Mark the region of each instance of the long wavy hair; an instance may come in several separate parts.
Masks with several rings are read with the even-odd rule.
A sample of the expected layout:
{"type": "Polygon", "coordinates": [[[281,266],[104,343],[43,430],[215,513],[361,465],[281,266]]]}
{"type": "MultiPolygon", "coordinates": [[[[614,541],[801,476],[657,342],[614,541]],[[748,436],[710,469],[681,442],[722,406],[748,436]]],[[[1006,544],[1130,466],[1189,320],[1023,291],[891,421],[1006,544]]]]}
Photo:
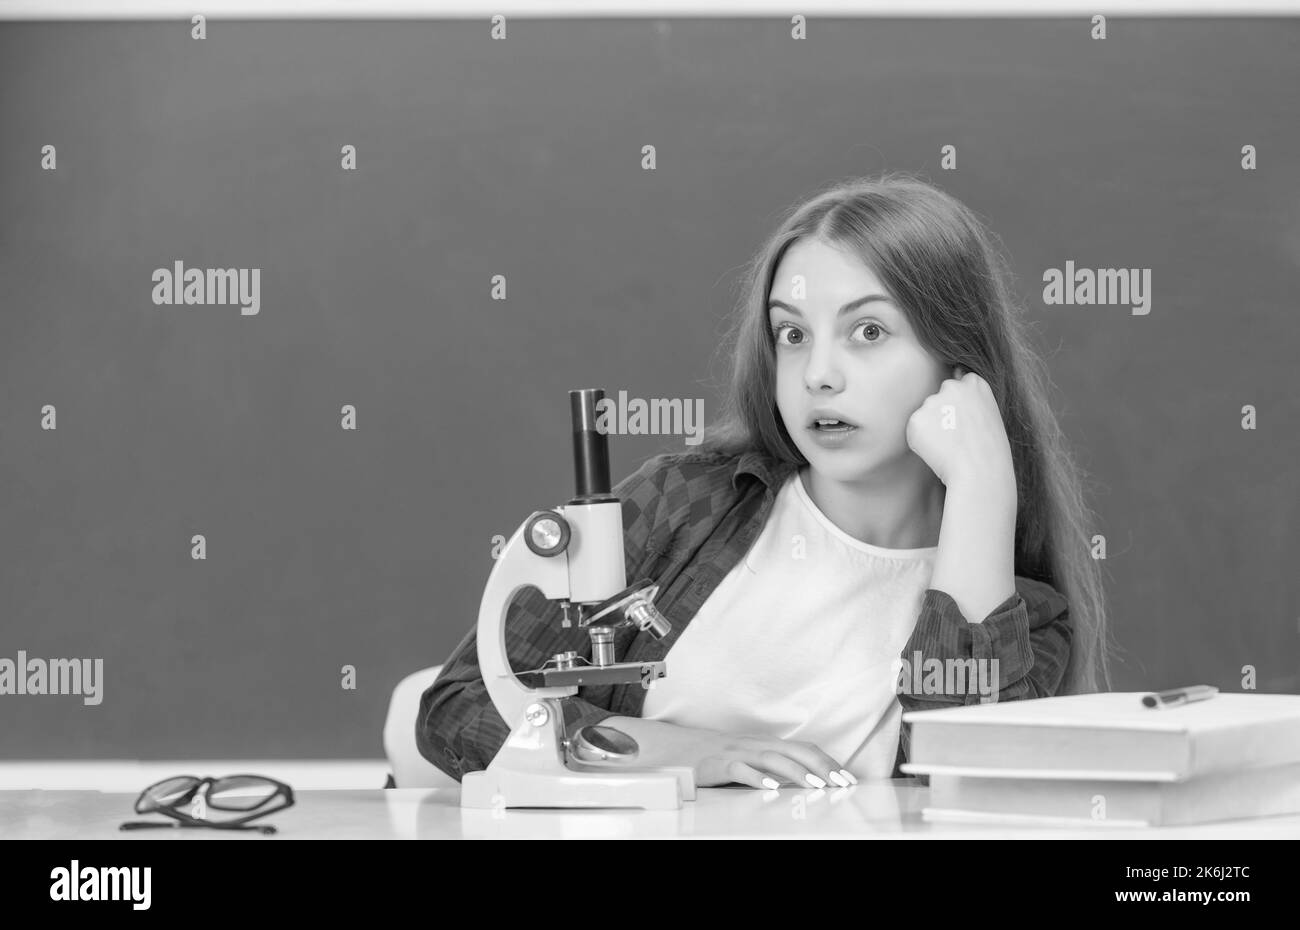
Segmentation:
{"type": "Polygon", "coordinates": [[[788,247],[799,239],[816,238],[854,253],[873,271],[905,314],[922,344],[945,366],[961,365],[983,377],[993,390],[1010,443],[1018,496],[1015,542],[1015,574],[1048,583],[1068,599],[1072,625],[1071,654],[1060,693],[1087,693],[1110,687],[1106,614],[1101,571],[1089,548],[1095,521],[1085,502],[1082,476],[1049,403],[1047,368],[1031,344],[1022,306],[1016,302],[1009,266],[1000,251],[1000,241],[969,208],[947,193],[911,175],[891,171],[874,178],[840,180],[791,209],[752,258],[741,280],[743,295],[719,349],[730,361],[729,381],[723,386],[720,414],[698,450],[733,454],[757,449],[782,462],[807,464],[782,424],[775,396],[776,353],[768,322],[768,300],[774,272],[788,247]]]}

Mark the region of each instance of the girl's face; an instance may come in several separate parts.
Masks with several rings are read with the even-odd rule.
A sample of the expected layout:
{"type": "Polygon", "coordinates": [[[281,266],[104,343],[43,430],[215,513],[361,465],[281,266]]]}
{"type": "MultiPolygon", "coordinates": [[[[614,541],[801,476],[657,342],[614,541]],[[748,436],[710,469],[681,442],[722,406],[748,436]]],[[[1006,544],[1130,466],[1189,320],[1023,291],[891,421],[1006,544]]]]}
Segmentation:
{"type": "Polygon", "coordinates": [[[768,320],[775,334],[777,405],[789,435],[814,470],[833,480],[850,484],[894,474],[902,464],[905,472],[925,463],[908,447],[905,436],[908,419],[952,372],[921,345],[904,315],[871,270],[851,255],[818,239],[802,239],[789,246],[776,270],[769,299],[768,320]],[[813,421],[820,407],[852,425],[851,429],[819,429],[813,421]],[[796,287],[802,277],[802,294],[796,287]]]}

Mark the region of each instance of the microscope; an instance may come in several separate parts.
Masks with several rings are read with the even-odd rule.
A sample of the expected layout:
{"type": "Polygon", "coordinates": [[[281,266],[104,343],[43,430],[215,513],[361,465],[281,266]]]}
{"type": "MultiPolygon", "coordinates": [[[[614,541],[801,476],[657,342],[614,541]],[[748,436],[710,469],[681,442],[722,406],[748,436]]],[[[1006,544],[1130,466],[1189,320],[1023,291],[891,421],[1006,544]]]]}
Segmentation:
{"type": "Polygon", "coordinates": [[[661,640],[672,626],[653,604],[659,588],[649,580],[626,584],[622,503],[611,492],[607,435],[597,428],[598,406],[605,392],[594,388],[569,391],[576,491],[567,505],[530,514],[501,551],[483,593],[476,633],[480,672],[494,706],[512,731],[488,768],[463,775],[460,805],[465,808],[608,808],[679,809],[684,800],[695,800],[694,772],[691,766],[637,767],[638,746],[630,735],[609,726],[587,725],[567,739],[562,700],[578,693],[579,685],[638,684],[645,688],[666,675],[665,662],[617,662],[614,653],[615,630],[632,624],[661,640]],[[540,668],[514,673],[507,655],[505,629],[509,606],[525,586],[535,586],[550,601],[559,601],[564,616],[560,627],[587,629],[591,644],[591,659],[570,650],[554,654],[540,668]]]}

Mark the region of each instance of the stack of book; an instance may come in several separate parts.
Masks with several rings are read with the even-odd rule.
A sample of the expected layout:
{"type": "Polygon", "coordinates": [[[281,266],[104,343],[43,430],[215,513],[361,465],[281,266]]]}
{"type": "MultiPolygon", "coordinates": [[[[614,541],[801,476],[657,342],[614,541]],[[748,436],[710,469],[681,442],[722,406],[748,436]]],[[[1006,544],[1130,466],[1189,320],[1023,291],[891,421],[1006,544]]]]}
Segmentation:
{"type": "Polygon", "coordinates": [[[1143,706],[1144,692],[1112,692],[975,705],[905,713],[912,732],[909,760],[901,770],[929,777],[930,801],[921,814],[924,820],[1110,826],[1169,826],[1300,813],[1300,695],[1228,693],[1166,709],[1143,706]]]}

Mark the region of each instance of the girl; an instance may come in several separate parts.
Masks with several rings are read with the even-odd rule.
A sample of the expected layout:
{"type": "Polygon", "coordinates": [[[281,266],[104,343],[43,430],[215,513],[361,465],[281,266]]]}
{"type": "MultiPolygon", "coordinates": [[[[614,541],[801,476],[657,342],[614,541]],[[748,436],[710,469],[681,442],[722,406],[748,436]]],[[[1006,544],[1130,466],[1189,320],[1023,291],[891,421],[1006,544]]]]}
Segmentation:
{"type": "MultiPolygon", "coordinates": [[[[1087,549],[1092,530],[1077,471],[1046,399],[1047,378],[1028,342],[994,238],[967,207],[932,186],[907,175],[890,174],[836,184],[791,211],[749,266],[746,295],[728,340],[733,370],[721,417],[699,451],[656,456],[614,490],[623,502],[628,578],[656,577],[673,631],[661,641],[632,630],[615,648],[620,661],[667,659],[668,675],[649,690],[627,686],[584,688],[566,703],[566,733],[596,722],[625,731],[639,743],[638,765],[692,765],[698,785],[847,785],[863,778],[900,776],[909,740],[903,710],[1094,691],[1108,684],[1103,597],[1098,566],[1087,549]]],[[[488,765],[508,733],[478,677],[473,628],[423,698],[417,737],[425,756],[455,777],[488,765]]],[[[585,631],[561,630],[554,603],[524,596],[508,620],[511,661],[516,670],[538,667],[557,651],[584,649],[585,631]]]]}

